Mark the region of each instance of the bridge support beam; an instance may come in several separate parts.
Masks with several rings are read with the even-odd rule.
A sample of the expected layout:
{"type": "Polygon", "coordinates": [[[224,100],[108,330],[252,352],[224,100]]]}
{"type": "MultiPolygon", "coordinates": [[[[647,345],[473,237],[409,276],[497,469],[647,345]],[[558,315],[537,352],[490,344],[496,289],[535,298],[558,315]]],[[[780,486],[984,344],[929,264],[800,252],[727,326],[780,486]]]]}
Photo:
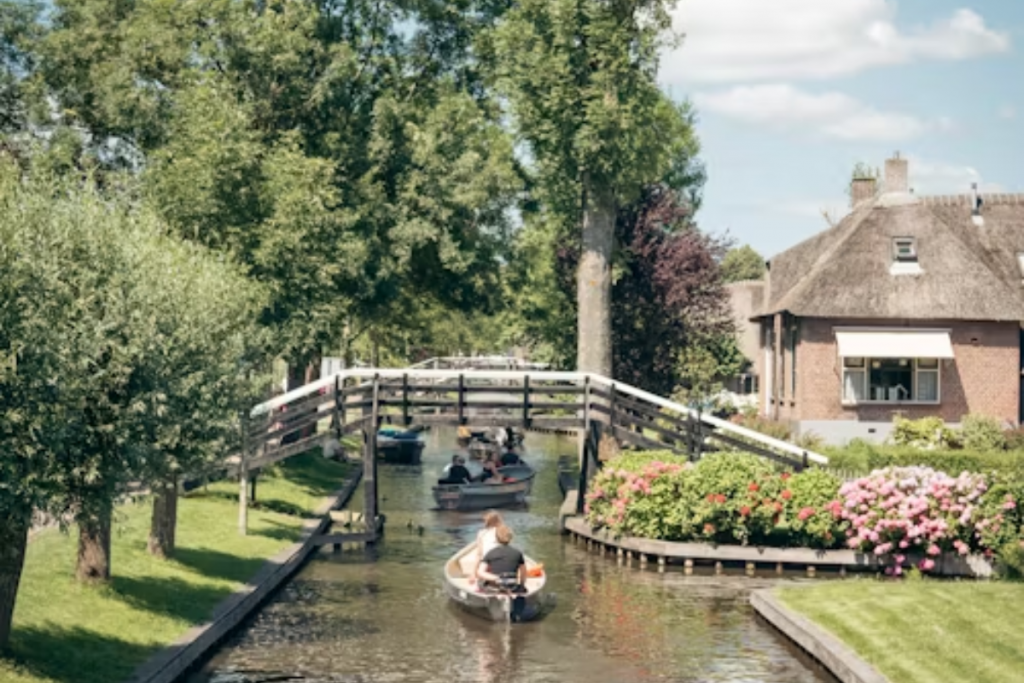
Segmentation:
{"type": "Polygon", "coordinates": [[[369,423],[364,423],[363,434],[364,439],[363,458],[364,504],[364,518],[368,529],[376,530],[375,526],[378,513],[377,460],[377,435],[380,420],[379,413],[379,392],[380,386],[379,377],[375,377],[373,381],[372,398],[369,423]]]}

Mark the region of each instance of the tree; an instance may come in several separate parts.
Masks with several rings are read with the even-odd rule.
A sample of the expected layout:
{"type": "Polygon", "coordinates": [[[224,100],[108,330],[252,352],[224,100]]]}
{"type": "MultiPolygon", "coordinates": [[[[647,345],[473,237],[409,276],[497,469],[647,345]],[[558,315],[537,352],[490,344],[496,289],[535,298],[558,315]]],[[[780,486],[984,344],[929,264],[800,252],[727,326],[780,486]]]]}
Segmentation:
{"type": "Polygon", "coordinates": [[[617,3],[594,0],[522,0],[501,19],[495,38],[499,90],[507,97],[518,134],[530,147],[539,198],[558,221],[560,229],[580,235],[581,250],[577,274],[578,341],[577,364],[580,370],[612,375],[612,334],[611,293],[616,209],[632,203],[646,184],[662,181],[690,136],[686,109],[669,103],[656,84],[659,51],[666,43],[671,3],[664,0],[625,0],[617,3]]]}
{"type": "Polygon", "coordinates": [[[206,251],[173,238],[151,212],[139,209],[122,196],[79,187],[78,179],[58,180],[25,175],[7,159],[0,164],[0,397],[0,577],[0,644],[6,642],[32,513],[41,509],[57,515],[72,513],[79,527],[79,578],[104,580],[110,573],[110,520],[113,503],[132,481],[164,481],[161,476],[194,466],[224,438],[226,422],[235,418],[247,360],[245,349],[252,336],[250,321],[258,300],[246,279],[206,251]]]}
{"type": "Polygon", "coordinates": [[[766,271],[764,258],[749,245],[742,245],[728,250],[721,262],[722,279],[725,283],[729,283],[748,280],[760,280],[766,271]]]}
{"type": "MultiPolygon", "coordinates": [[[[700,353],[709,352],[733,331],[726,292],[723,288],[717,263],[724,249],[722,244],[698,231],[691,221],[690,208],[682,203],[679,193],[658,185],[647,189],[636,203],[620,211],[617,220],[617,240],[622,245],[616,267],[612,312],[616,378],[658,394],[669,395],[691,380],[689,362],[700,353]]],[[[578,250],[568,241],[559,251],[557,270],[563,291],[571,291],[578,250]]]]}

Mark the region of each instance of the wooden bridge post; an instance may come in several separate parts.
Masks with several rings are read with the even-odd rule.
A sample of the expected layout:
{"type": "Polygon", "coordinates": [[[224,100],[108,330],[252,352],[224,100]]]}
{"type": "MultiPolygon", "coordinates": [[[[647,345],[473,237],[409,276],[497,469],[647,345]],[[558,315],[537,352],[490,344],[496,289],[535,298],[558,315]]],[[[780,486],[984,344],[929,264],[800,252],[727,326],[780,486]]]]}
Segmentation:
{"type": "Polygon", "coordinates": [[[336,374],[334,382],[334,396],[333,417],[335,435],[339,442],[343,434],[343,417],[342,413],[343,407],[340,407],[341,396],[338,376],[336,374]]]}
{"type": "Polygon", "coordinates": [[[408,390],[408,373],[404,373],[402,380],[402,401],[403,421],[403,425],[407,427],[410,424],[408,390]]]}
{"type": "Polygon", "coordinates": [[[464,379],[464,375],[460,373],[458,377],[457,415],[458,419],[458,425],[465,425],[464,410],[464,396],[465,392],[464,379]]]}
{"type": "Polygon", "coordinates": [[[524,390],[522,411],[522,415],[524,430],[530,426],[530,378],[527,373],[524,377],[524,390]]]}
{"type": "Polygon", "coordinates": [[[248,502],[249,497],[248,474],[249,421],[244,411],[240,417],[241,433],[241,449],[239,459],[239,510],[238,521],[239,533],[243,536],[247,534],[248,502]]]}
{"type": "Polygon", "coordinates": [[[379,393],[380,379],[378,374],[373,377],[372,402],[370,409],[369,424],[364,418],[363,425],[364,446],[363,453],[364,509],[364,521],[367,525],[367,531],[375,531],[378,508],[378,494],[376,477],[377,473],[377,433],[379,426],[379,393]]]}

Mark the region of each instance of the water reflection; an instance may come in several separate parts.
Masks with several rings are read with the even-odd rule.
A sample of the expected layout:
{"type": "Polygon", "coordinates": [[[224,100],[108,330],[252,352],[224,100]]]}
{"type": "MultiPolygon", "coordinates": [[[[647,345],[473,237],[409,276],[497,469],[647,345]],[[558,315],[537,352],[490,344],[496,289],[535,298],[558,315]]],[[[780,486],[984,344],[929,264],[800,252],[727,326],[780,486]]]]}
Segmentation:
{"type": "Polygon", "coordinates": [[[443,561],[475,536],[481,515],[432,511],[431,485],[454,449],[454,431],[437,429],[429,432],[422,467],[381,467],[381,507],[388,517],[387,536],[374,560],[357,551],[334,556],[326,549],[274,598],[191,682],[196,683],[347,682],[573,682],[636,681],[808,683],[833,680],[795,653],[772,630],[756,621],[746,601],[751,589],[772,585],[770,580],[664,574],[622,566],[567,543],[556,531],[559,492],[555,473],[557,456],[576,452],[574,443],[557,437],[533,434],[528,437],[526,458],[539,470],[529,507],[503,513],[516,533],[516,543],[549,569],[548,589],[557,597],[557,606],[537,622],[516,625],[494,624],[464,613],[445,599],[441,583],[443,561]]]}

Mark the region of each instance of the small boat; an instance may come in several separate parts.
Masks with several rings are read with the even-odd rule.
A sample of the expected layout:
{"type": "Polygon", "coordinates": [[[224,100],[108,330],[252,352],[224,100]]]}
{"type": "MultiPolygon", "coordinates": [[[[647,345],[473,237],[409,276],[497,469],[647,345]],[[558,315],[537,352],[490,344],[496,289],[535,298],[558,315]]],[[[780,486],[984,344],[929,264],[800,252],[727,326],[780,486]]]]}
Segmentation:
{"type": "Polygon", "coordinates": [[[410,430],[383,429],[378,432],[377,441],[377,448],[378,456],[383,458],[385,462],[396,464],[413,465],[420,464],[423,449],[425,445],[423,441],[419,440],[417,431],[410,430]]]}
{"type": "Polygon", "coordinates": [[[541,611],[541,595],[546,582],[543,566],[527,556],[526,561],[528,576],[525,583],[525,593],[511,593],[495,589],[484,588],[477,582],[470,583],[469,574],[475,564],[476,542],[464,547],[446,562],[444,571],[445,589],[450,599],[469,612],[492,621],[528,621],[535,618],[541,611]]]}
{"type": "Polygon", "coordinates": [[[524,504],[531,491],[536,471],[527,465],[514,465],[497,469],[505,480],[501,483],[437,484],[432,490],[438,509],[463,511],[505,507],[513,507],[524,504]]]}

